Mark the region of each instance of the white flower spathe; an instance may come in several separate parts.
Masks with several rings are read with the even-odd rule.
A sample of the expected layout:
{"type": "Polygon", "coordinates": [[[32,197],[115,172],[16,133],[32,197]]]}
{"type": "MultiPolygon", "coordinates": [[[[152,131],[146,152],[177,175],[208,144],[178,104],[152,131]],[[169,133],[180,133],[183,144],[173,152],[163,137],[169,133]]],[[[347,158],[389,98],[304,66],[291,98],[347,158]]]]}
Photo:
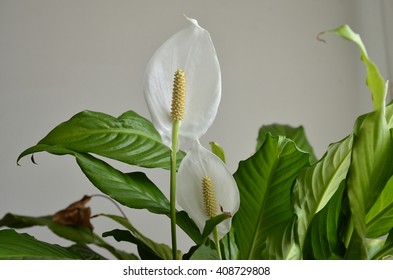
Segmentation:
{"type": "MultiPolygon", "coordinates": [[[[217,215],[227,211],[232,216],[238,211],[240,203],[240,197],[237,185],[232,175],[224,163],[215,155],[206,149],[197,140],[191,149],[182,161],[179,168],[177,180],[178,186],[177,199],[179,204],[188,214],[202,232],[205,226],[206,221],[210,219],[205,210],[202,183],[204,177],[210,177],[214,190],[216,201],[217,215]]],[[[231,217],[217,225],[219,239],[229,232],[231,225],[231,217]]]]}
{"type": "Polygon", "coordinates": [[[180,122],[179,135],[179,147],[182,149],[189,146],[194,141],[198,139],[205,134],[207,130],[211,125],[216,115],[221,97],[221,72],[215,49],[209,34],[207,31],[199,26],[196,20],[186,18],[190,21],[190,25],[172,36],[163,44],[159,48],[154,54],[148,64],[145,75],[144,90],[145,99],[154,125],[161,136],[164,144],[171,147],[172,129],[173,122],[170,116],[172,98],[173,76],[177,69],[183,70],[185,74],[186,86],[186,95],[185,112],[183,120],[180,122]]]}

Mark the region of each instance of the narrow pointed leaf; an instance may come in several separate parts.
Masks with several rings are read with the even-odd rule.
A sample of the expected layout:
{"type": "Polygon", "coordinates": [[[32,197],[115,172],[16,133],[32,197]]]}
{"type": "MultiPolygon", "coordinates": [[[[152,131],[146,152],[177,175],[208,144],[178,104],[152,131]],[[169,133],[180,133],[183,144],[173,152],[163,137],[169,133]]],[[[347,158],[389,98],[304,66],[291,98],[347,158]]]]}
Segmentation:
{"type": "Polygon", "coordinates": [[[333,32],[343,38],[355,43],[358,47],[361,53],[361,59],[367,68],[367,72],[366,83],[370,90],[372,95],[372,99],[374,104],[374,110],[379,110],[385,106],[385,101],[386,93],[385,82],[380,73],[377,67],[371,59],[369,59],[366,49],[359,35],[352,31],[348,25],[344,25],[328,32],[333,32]]]}
{"type": "Polygon", "coordinates": [[[226,162],[225,152],[224,150],[218,143],[214,142],[211,142],[209,143],[211,148],[212,153],[219,157],[225,164],[226,162]]]}
{"type": "Polygon", "coordinates": [[[302,247],[309,226],[313,218],[320,210],[324,208],[339,187],[341,182],[346,178],[350,164],[353,137],[351,135],[337,143],[331,144],[322,159],[312,166],[304,170],[299,176],[294,189],[294,201],[295,211],[298,218],[297,223],[297,230],[300,243],[302,247]]]}
{"type": "Polygon", "coordinates": [[[294,218],[294,212],[291,203],[291,191],[296,177],[303,168],[308,165],[308,154],[298,150],[293,141],[283,137],[274,137],[268,135],[264,143],[256,153],[248,159],[240,163],[239,167],[234,176],[239,188],[241,204],[240,209],[234,217],[233,225],[238,246],[240,259],[257,259],[284,258],[293,257],[296,245],[293,240],[292,229],[294,218]]]}
{"type": "MultiPolygon", "coordinates": [[[[152,168],[157,167],[169,169],[170,163],[170,148],[163,144],[159,135],[150,121],[131,111],[125,113],[117,118],[102,113],[90,111],[84,111],[77,114],[67,121],[54,128],[48,135],[38,142],[35,152],[42,151],[47,151],[42,147],[60,147],[81,153],[91,153],[113,159],[133,165],[152,168]]],[[[31,153],[31,148],[25,151],[18,157],[18,161],[23,157],[31,153]]],[[[178,156],[180,162],[184,155],[181,151],[178,156]]]]}

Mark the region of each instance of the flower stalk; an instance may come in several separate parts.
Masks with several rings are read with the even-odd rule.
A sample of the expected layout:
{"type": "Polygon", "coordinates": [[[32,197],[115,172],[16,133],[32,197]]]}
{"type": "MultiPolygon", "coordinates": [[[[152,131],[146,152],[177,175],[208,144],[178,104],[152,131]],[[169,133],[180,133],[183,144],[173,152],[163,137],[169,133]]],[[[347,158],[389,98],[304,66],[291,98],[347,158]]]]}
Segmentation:
{"type": "Polygon", "coordinates": [[[177,120],[173,122],[172,145],[171,157],[170,176],[170,200],[171,230],[172,248],[172,252],[173,258],[175,261],[177,254],[177,248],[176,225],[176,180],[177,158],[176,156],[178,144],[178,139],[179,121],[177,120]]]}
{"type": "Polygon", "coordinates": [[[184,117],[185,105],[186,85],[184,71],[179,68],[175,73],[173,85],[172,102],[170,115],[173,123],[172,128],[172,143],[170,175],[170,192],[171,228],[172,248],[172,252],[173,258],[175,261],[177,254],[176,215],[176,184],[177,162],[178,139],[180,122],[184,117]]]}

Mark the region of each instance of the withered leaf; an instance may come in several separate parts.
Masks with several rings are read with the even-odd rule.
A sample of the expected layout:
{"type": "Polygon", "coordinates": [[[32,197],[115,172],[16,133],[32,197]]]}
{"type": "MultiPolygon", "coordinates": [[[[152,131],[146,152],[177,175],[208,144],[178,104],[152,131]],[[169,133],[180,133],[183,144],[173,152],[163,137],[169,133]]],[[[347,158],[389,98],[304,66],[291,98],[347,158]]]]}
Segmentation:
{"type": "Polygon", "coordinates": [[[93,231],[93,227],[90,221],[91,213],[91,209],[85,205],[90,201],[91,197],[86,195],[82,199],[71,204],[66,208],[57,212],[52,216],[52,220],[57,223],[62,225],[71,226],[79,226],[88,228],[93,231]]]}

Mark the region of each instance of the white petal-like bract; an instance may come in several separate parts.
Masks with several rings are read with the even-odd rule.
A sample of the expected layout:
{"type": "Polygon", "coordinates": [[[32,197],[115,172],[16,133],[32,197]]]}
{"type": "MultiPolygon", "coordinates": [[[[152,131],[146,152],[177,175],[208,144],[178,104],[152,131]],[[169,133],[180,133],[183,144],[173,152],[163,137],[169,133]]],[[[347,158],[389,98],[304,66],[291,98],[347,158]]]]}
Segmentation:
{"type": "Polygon", "coordinates": [[[189,19],[190,25],[172,36],[156,51],[148,64],[145,75],[144,90],[145,99],[147,103],[152,119],[153,123],[160,134],[164,143],[171,147],[172,127],[172,121],[170,116],[173,82],[173,76],[177,69],[181,69],[185,72],[186,86],[186,102],[184,119],[180,122],[179,137],[179,145],[181,149],[190,145],[193,141],[198,139],[205,134],[207,130],[211,125],[216,115],[221,97],[221,75],[220,68],[215,49],[209,34],[207,31],[199,26],[196,20],[189,19]]]}
{"type": "MultiPolygon", "coordinates": [[[[177,180],[177,197],[178,203],[188,214],[194,221],[202,233],[206,221],[211,218],[205,212],[202,188],[202,181],[205,176],[210,177],[214,188],[217,202],[217,213],[228,212],[233,216],[239,208],[240,202],[240,197],[236,182],[225,164],[215,155],[206,149],[197,141],[196,141],[181,163],[179,168],[177,180]]],[[[220,239],[230,230],[231,222],[231,217],[218,225],[218,235],[220,239]]]]}

